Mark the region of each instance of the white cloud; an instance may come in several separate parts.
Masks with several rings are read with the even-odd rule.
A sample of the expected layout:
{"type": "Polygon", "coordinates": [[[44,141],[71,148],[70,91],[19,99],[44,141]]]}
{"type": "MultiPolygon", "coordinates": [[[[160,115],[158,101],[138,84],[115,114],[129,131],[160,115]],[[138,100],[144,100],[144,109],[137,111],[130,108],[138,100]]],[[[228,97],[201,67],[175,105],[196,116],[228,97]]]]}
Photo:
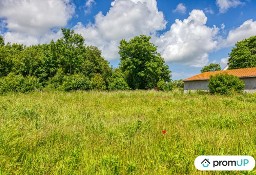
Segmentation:
{"type": "Polygon", "coordinates": [[[156,31],[161,30],[165,28],[166,22],[164,19],[163,13],[158,11],[157,6],[156,0],[114,0],[110,9],[106,15],[103,15],[100,11],[95,17],[95,23],[85,26],[79,23],[73,29],[78,33],[82,34],[85,38],[86,44],[96,46],[101,49],[104,57],[108,59],[114,59],[118,58],[118,46],[121,39],[129,39],[137,35],[143,34],[148,35],[152,34],[153,36],[156,31]]]}
{"type": "Polygon", "coordinates": [[[30,45],[42,43],[46,43],[52,40],[56,40],[57,38],[61,37],[61,32],[52,32],[51,29],[55,29],[60,27],[64,27],[72,16],[74,12],[74,7],[69,0],[11,0],[0,0],[0,18],[5,19],[2,23],[3,27],[8,29],[8,32],[3,34],[6,42],[17,43],[28,45],[30,45]]]}
{"type": "Polygon", "coordinates": [[[58,27],[64,27],[74,12],[74,5],[70,4],[69,0],[12,0],[14,1],[6,0],[0,0],[0,17],[5,19],[6,24],[6,28],[15,35],[24,34],[31,36],[39,36],[43,35],[53,28],[58,27]]]}
{"type": "Polygon", "coordinates": [[[176,12],[184,14],[186,13],[186,7],[183,3],[179,3],[176,8],[176,9],[172,11],[175,12],[176,12]]]}
{"type": "Polygon", "coordinates": [[[39,41],[37,37],[25,34],[14,32],[6,32],[4,35],[5,44],[6,43],[10,42],[11,43],[15,43],[27,45],[34,45],[39,43],[39,41]]]}
{"type": "Polygon", "coordinates": [[[235,45],[236,42],[239,41],[240,41],[249,37],[254,36],[256,35],[256,21],[254,21],[251,19],[244,22],[244,23],[237,28],[230,31],[229,32],[226,40],[222,43],[221,44],[222,47],[227,47],[235,45]]]}
{"type": "Polygon", "coordinates": [[[208,53],[214,50],[217,46],[216,36],[217,36],[219,29],[216,27],[211,28],[206,26],[207,18],[202,10],[193,10],[188,18],[183,20],[183,21],[176,19],[174,24],[172,24],[170,30],[158,38],[154,38],[159,50],[162,55],[166,61],[172,61],[181,62],[192,66],[199,67],[206,65],[208,62],[208,53]]]}
{"type": "Polygon", "coordinates": [[[239,1],[241,0],[216,0],[216,3],[219,8],[220,13],[224,13],[230,8],[234,8],[238,6],[243,4],[243,3],[239,1]]]}
{"type": "Polygon", "coordinates": [[[62,37],[62,33],[60,29],[58,32],[48,32],[43,35],[39,37],[38,36],[30,35],[24,33],[14,32],[7,32],[3,34],[5,42],[6,43],[10,42],[11,43],[15,43],[27,45],[33,45],[45,43],[49,43],[52,40],[56,41],[58,39],[62,37]]]}
{"type": "Polygon", "coordinates": [[[205,7],[204,12],[210,14],[214,14],[214,11],[210,8],[206,8],[205,7]]]}
{"type": "Polygon", "coordinates": [[[96,4],[95,0],[87,0],[85,6],[86,8],[85,13],[87,14],[91,12],[91,9],[94,4],[96,4]]]}

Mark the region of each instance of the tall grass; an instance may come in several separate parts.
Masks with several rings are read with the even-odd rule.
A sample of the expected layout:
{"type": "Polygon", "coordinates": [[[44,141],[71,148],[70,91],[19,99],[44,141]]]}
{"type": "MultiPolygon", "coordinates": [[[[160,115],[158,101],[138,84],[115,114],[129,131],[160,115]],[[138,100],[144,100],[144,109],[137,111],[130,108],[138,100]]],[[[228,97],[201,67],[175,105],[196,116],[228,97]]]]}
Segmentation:
{"type": "MultiPolygon", "coordinates": [[[[194,159],[200,155],[250,155],[256,158],[256,95],[213,96],[211,95],[189,94],[148,91],[122,92],[73,92],[69,93],[59,92],[35,92],[28,94],[10,94],[0,97],[0,174],[148,174],[204,174],[194,168],[194,159]],[[162,134],[162,130],[167,130],[166,134],[162,134]]],[[[218,172],[215,174],[256,174],[256,170],[249,172],[218,172]]]]}

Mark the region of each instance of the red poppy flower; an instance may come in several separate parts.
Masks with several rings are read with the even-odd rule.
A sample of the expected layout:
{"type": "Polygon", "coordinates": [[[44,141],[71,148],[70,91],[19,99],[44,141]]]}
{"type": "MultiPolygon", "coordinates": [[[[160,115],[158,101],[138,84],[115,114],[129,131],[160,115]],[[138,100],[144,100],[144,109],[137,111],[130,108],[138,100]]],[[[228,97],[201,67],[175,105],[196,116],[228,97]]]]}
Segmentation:
{"type": "Polygon", "coordinates": [[[168,132],[166,130],[162,130],[162,134],[166,134],[168,132]]]}

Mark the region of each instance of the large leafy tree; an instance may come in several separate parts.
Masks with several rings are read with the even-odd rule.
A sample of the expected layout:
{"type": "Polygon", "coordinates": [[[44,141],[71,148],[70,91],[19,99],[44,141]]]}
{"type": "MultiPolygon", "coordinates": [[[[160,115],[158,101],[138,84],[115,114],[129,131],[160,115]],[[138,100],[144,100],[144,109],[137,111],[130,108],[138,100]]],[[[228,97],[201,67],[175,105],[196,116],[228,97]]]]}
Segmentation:
{"type": "Polygon", "coordinates": [[[203,67],[201,70],[201,73],[206,72],[210,72],[217,71],[221,70],[221,68],[219,64],[212,63],[208,65],[203,67]]]}
{"type": "Polygon", "coordinates": [[[163,81],[167,82],[170,81],[170,71],[168,67],[165,63],[163,58],[161,56],[157,51],[157,47],[150,42],[150,37],[144,35],[140,35],[135,37],[129,41],[121,40],[119,48],[119,53],[121,58],[120,67],[121,70],[124,74],[126,80],[130,88],[135,89],[148,89],[156,87],[159,81],[163,81]]]}
{"type": "Polygon", "coordinates": [[[73,74],[79,72],[79,67],[82,63],[84,58],[83,53],[85,53],[85,50],[84,39],[81,35],[77,34],[75,34],[73,30],[62,28],[63,37],[56,42],[56,51],[55,49],[58,58],[57,58],[65,74],[73,74]]]}
{"type": "Polygon", "coordinates": [[[232,50],[230,54],[229,63],[229,69],[246,68],[252,67],[256,67],[256,36],[254,36],[236,43],[235,47],[232,50]]]}

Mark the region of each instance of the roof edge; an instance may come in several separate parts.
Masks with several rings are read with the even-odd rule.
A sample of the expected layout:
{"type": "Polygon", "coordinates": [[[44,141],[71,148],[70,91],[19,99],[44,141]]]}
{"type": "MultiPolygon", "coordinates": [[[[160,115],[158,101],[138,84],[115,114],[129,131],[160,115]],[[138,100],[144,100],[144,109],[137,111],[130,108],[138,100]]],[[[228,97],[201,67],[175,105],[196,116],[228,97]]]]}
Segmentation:
{"type": "MultiPolygon", "coordinates": [[[[209,78],[205,79],[200,79],[190,80],[184,79],[183,82],[196,81],[203,81],[211,79],[209,78]]],[[[240,76],[242,77],[235,76],[241,79],[244,78],[256,78],[256,76],[240,76]]],[[[216,73],[216,75],[217,75],[217,74],[216,73]]]]}

